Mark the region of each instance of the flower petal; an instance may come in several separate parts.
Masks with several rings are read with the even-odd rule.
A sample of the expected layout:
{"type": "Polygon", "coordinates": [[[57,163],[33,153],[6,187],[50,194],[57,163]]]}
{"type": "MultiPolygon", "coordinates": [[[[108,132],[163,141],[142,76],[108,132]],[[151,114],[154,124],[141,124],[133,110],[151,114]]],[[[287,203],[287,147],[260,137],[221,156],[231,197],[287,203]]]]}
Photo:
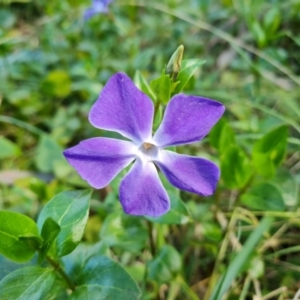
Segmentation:
{"type": "Polygon", "coordinates": [[[169,197],[160,180],[156,168],[152,162],[142,164],[141,160],[137,159],[132,168],[122,181],[120,187],[120,201],[125,212],[132,215],[146,215],[154,217],[157,217],[167,212],[170,207],[169,197]]]}
{"type": "Polygon", "coordinates": [[[153,139],[161,147],[171,146],[191,143],[199,140],[203,138],[220,118],[226,108],[221,103],[208,99],[196,96],[191,96],[182,94],[178,94],[173,97],[166,108],[163,120],[156,132],[153,139]]]}
{"type": "Polygon", "coordinates": [[[92,6],[86,9],[84,13],[84,17],[85,21],[86,21],[96,14],[104,14],[108,13],[108,5],[113,1],[109,0],[93,0],[93,2],[92,6]]]}
{"type": "Polygon", "coordinates": [[[136,147],[131,142],[107,138],[90,138],[92,139],[84,140],[77,145],[64,151],[64,155],[69,163],[75,168],[81,177],[85,180],[93,187],[98,189],[106,186],[118,173],[132,162],[135,157],[135,151],[136,147]]]}
{"type": "Polygon", "coordinates": [[[99,12],[98,10],[93,7],[89,7],[91,8],[87,8],[84,12],[84,20],[86,21],[92,17],[96,14],[100,13],[99,12]]]}
{"type": "Polygon", "coordinates": [[[136,142],[142,142],[151,138],[153,117],[154,109],[152,101],[142,92],[138,89],[127,75],[122,73],[117,73],[111,77],[103,89],[98,99],[93,106],[89,115],[89,119],[92,125],[98,128],[115,131],[136,142]]]}
{"type": "Polygon", "coordinates": [[[218,167],[212,162],[208,160],[196,157],[178,154],[177,153],[165,150],[161,150],[160,155],[160,160],[155,162],[167,178],[171,184],[180,189],[195,193],[204,196],[208,196],[213,194],[216,188],[217,183],[220,175],[220,171],[218,167]]]}

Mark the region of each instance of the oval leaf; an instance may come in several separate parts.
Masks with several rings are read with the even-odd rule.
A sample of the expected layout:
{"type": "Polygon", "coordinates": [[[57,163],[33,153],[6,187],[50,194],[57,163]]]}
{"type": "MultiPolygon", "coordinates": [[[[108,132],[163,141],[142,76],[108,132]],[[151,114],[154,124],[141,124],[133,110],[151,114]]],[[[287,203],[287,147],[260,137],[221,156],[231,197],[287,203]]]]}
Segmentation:
{"type": "Polygon", "coordinates": [[[17,262],[25,262],[31,259],[34,255],[35,251],[19,238],[22,237],[35,237],[39,238],[38,228],[33,220],[26,216],[18,213],[6,211],[0,211],[0,253],[8,258],[17,262]]]}
{"type": "Polygon", "coordinates": [[[53,270],[44,268],[30,266],[19,269],[11,273],[4,278],[0,283],[0,299],[25,299],[36,300],[45,299],[49,294],[51,290],[56,278],[53,270]]]}
{"type": "Polygon", "coordinates": [[[38,219],[38,228],[42,228],[46,219],[51,218],[62,228],[56,239],[56,248],[58,256],[63,256],[68,254],[74,250],[82,238],[88,217],[89,207],[89,202],[91,195],[91,190],[83,190],[81,191],[71,191],[63,192],[57,195],[48,202],[42,210],[38,219]]]}
{"type": "Polygon", "coordinates": [[[134,300],[139,298],[140,294],[140,290],[137,284],[125,270],[116,262],[107,257],[98,255],[88,257],[85,261],[77,260],[74,266],[74,274],[71,270],[71,276],[76,280],[75,284],[81,286],[92,285],[98,287],[79,287],[79,292],[70,297],[70,299],[111,299],[134,300]],[[77,298],[80,296],[86,291],[95,291],[96,289],[99,293],[96,298],[77,298]],[[75,265],[79,264],[80,268],[75,265]]]}

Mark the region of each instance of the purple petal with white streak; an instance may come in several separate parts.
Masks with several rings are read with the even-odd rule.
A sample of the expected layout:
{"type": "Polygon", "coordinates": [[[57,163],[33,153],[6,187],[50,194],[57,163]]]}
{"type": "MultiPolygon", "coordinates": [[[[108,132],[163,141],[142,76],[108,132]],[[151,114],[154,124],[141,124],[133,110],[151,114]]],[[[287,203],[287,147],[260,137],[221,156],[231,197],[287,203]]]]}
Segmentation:
{"type": "Polygon", "coordinates": [[[159,146],[164,147],[192,143],[198,141],[204,137],[221,117],[224,112],[225,108],[222,104],[216,101],[196,96],[191,96],[182,94],[178,94],[171,99],[167,107],[161,124],[157,130],[153,138],[154,140],[159,146]]]}
{"type": "Polygon", "coordinates": [[[122,73],[117,73],[111,77],[101,92],[100,96],[93,106],[89,115],[89,119],[92,125],[98,128],[115,131],[136,142],[140,143],[151,138],[152,130],[152,125],[154,109],[152,101],[143,93],[138,89],[127,75],[122,73]]]}
{"type": "Polygon", "coordinates": [[[131,163],[135,157],[135,147],[131,142],[107,138],[90,138],[92,139],[85,140],[79,143],[79,144],[64,151],[64,155],[68,162],[74,167],[81,177],[89,183],[93,187],[98,189],[104,187],[109,184],[112,179],[123,169],[131,163]]]}
{"type": "Polygon", "coordinates": [[[120,187],[120,201],[125,212],[132,215],[145,215],[153,217],[157,217],[167,212],[170,207],[170,203],[168,195],[161,182],[154,164],[150,162],[143,164],[138,158],[129,172],[122,181],[120,187]]]}
{"type": "Polygon", "coordinates": [[[209,196],[213,194],[216,188],[220,175],[220,171],[218,167],[212,162],[208,160],[196,157],[178,154],[167,150],[161,150],[159,160],[155,161],[155,162],[171,184],[180,189],[194,193],[204,196],[209,196]]]}

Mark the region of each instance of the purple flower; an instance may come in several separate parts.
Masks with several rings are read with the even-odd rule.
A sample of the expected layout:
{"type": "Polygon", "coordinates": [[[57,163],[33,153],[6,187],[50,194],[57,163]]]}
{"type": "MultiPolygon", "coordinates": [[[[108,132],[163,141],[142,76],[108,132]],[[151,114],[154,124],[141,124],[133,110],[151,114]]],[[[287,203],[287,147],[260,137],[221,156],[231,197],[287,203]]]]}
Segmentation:
{"type": "Polygon", "coordinates": [[[104,14],[108,13],[108,5],[114,0],[93,0],[92,5],[91,7],[85,10],[84,15],[84,19],[87,20],[89,19],[96,14],[104,14]]]}
{"type": "Polygon", "coordinates": [[[109,184],[116,175],[134,161],[133,165],[120,184],[120,201],[126,214],[145,215],[156,217],[166,213],[170,207],[169,197],[159,178],[156,166],[160,169],[172,185],[180,189],[204,196],[208,196],[214,193],[220,173],[219,168],[209,160],[180,154],[164,149],[166,147],[194,143],[206,136],[212,127],[222,115],[225,109],[221,103],[201,97],[181,94],[175,95],[167,105],[163,119],[160,125],[152,138],[152,125],[154,110],[152,101],[142,92],[138,89],[127,75],[122,73],[117,73],[110,78],[91,110],[89,116],[90,123],[95,127],[111,131],[115,131],[132,141],[119,140],[101,137],[84,140],[77,145],[64,151],[64,155],[70,164],[75,168],[82,178],[95,188],[102,188],[109,184]]]}

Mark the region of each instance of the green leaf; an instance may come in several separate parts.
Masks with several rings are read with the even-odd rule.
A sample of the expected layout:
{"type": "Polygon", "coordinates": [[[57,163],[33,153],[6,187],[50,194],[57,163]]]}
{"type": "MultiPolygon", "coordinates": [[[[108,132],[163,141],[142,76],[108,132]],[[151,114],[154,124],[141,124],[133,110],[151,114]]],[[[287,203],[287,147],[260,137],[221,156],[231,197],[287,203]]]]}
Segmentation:
{"type": "Polygon", "coordinates": [[[171,95],[171,84],[172,82],[169,76],[164,74],[162,74],[159,78],[155,79],[150,82],[150,86],[154,92],[157,98],[156,101],[159,103],[166,104],[169,102],[171,95]]]}
{"type": "Polygon", "coordinates": [[[159,251],[153,260],[149,262],[149,278],[155,281],[162,283],[170,282],[171,280],[175,278],[180,271],[182,266],[181,257],[177,250],[169,245],[164,245],[159,251]]]}
{"type": "Polygon", "coordinates": [[[257,172],[262,175],[266,177],[271,177],[275,175],[276,169],[279,164],[283,161],[285,153],[288,133],[288,128],[285,124],[269,132],[256,142],[254,145],[252,153],[254,167],[255,167],[257,172]]]}
{"type": "Polygon", "coordinates": [[[224,274],[220,279],[215,287],[211,296],[209,300],[218,300],[223,298],[223,296],[229,288],[232,282],[240,273],[243,269],[245,265],[249,262],[249,259],[255,248],[255,247],[261,238],[265,231],[269,230],[272,223],[273,219],[265,216],[255,230],[251,233],[243,247],[243,249],[239,251],[232,261],[224,274]]]}
{"type": "Polygon", "coordinates": [[[51,290],[54,284],[56,278],[53,269],[49,269],[29,266],[14,271],[6,276],[0,283],[0,299],[24,299],[37,300],[44,299],[51,294],[51,290]]]}
{"type": "Polygon", "coordinates": [[[146,94],[155,102],[156,102],[156,96],[154,92],[153,92],[145,78],[143,76],[141,72],[137,70],[134,76],[134,82],[137,87],[146,94]]]}
{"type": "Polygon", "coordinates": [[[35,162],[39,170],[46,173],[46,172],[50,172],[54,171],[55,163],[60,162],[66,163],[63,155],[63,150],[60,145],[57,144],[50,136],[46,135],[42,135],[39,141],[37,148],[37,152],[35,158],[35,162]]]}
{"type": "Polygon", "coordinates": [[[70,276],[75,279],[75,283],[78,287],[76,290],[68,299],[111,299],[134,300],[139,298],[140,294],[140,290],[138,286],[128,273],[116,262],[107,257],[98,255],[89,256],[85,261],[77,260],[70,271],[70,276]],[[89,291],[92,295],[97,291],[98,293],[96,298],[86,298],[85,291],[89,291]],[[83,298],[79,298],[83,295],[83,298]]]}
{"type": "Polygon", "coordinates": [[[150,217],[146,217],[151,221],[156,223],[165,224],[185,224],[192,221],[192,219],[188,210],[186,206],[182,200],[180,198],[177,192],[172,192],[168,191],[168,194],[170,198],[171,206],[169,211],[165,214],[157,218],[150,217]]]}
{"type": "Polygon", "coordinates": [[[285,205],[290,206],[297,206],[298,202],[299,188],[299,186],[296,179],[294,175],[292,175],[290,171],[286,170],[287,169],[280,168],[276,174],[275,178],[272,179],[272,184],[276,185],[276,186],[279,190],[284,200],[285,205]]]}
{"type": "Polygon", "coordinates": [[[36,251],[38,251],[40,248],[42,244],[43,240],[41,237],[37,236],[29,235],[25,235],[27,236],[19,236],[19,240],[26,244],[28,247],[36,251]]]}
{"type": "Polygon", "coordinates": [[[148,232],[146,227],[143,223],[141,218],[136,217],[127,215],[122,212],[118,211],[110,215],[105,219],[101,229],[100,236],[102,241],[103,241],[109,246],[114,246],[134,253],[145,247],[148,237],[148,232]]]}
{"type": "Polygon", "coordinates": [[[281,15],[280,11],[278,7],[271,7],[266,13],[264,16],[263,21],[263,26],[268,36],[268,37],[272,37],[273,34],[276,33],[277,30],[281,22],[281,15]]]}
{"type": "Polygon", "coordinates": [[[69,191],[63,192],[57,195],[48,202],[42,210],[40,214],[37,222],[40,229],[44,226],[46,219],[51,218],[62,228],[56,239],[56,248],[58,257],[66,255],[74,250],[82,238],[88,217],[89,207],[89,202],[91,195],[91,190],[83,190],[81,191],[69,191]]]}
{"type": "Polygon", "coordinates": [[[26,216],[18,213],[6,211],[0,211],[0,253],[8,258],[17,262],[25,262],[29,260],[34,256],[35,250],[34,250],[21,240],[18,238],[27,236],[30,237],[39,237],[38,229],[35,222],[33,220],[26,216]]]}
{"type": "Polygon", "coordinates": [[[195,72],[199,67],[205,63],[205,61],[204,60],[196,59],[189,59],[187,60],[182,60],[182,63],[180,71],[177,78],[177,81],[179,81],[179,84],[177,84],[174,90],[174,94],[180,93],[191,78],[195,72]]]}
{"type": "Polygon", "coordinates": [[[227,150],[228,146],[236,144],[235,143],[235,135],[233,130],[229,124],[228,123],[223,126],[221,134],[219,141],[219,149],[220,153],[227,150]]]}
{"type": "Polygon", "coordinates": [[[249,179],[252,173],[252,168],[249,159],[245,153],[241,148],[236,145],[231,145],[223,154],[221,157],[221,175],[227,188],[242,188],[246,183],[249,179]]]}
{"type": "Polygon", "coordinates": [[[16,262],[11,260],[3,255],[0,255],[0,281],[6,276],[10,273],[18,269],[22,268],[26,266],[31,266],[36,265],[35,258],[35,256],[30,260],[24,263],[16,262]]]}
{"type": "Polygon", "coordinates": [[[73,252],[62,258],[67,273],[73,273],[70,275],[77,277],[79,273],[80,274],[82,266],[81,264],[83,263],[91,257],[97,255],[108,255],[109,253],[109,249],[107,245],[102,241],[101,241],[94,244],[82,243],[80,243],[76,249],[73,252]]]}
{"type": "Polygon", "coordinates": [[[59,278],[57,278],[53,285],[51,290],[43,300],[66,300],[68,296],[68,293],[64,282],[59,278]]]}
{"type": "Polygon", "coordinates": [[[284,200],[280,192],[275,185],[266,182],[254,185],[246,192],[248,193],[243,194],[241,198],[241,202],[251,209],[255,210],[278,211],[283,211],[285,208],[284,200]]]}
{"type": "Polygon", "coordinates": [[[208,138],[209,136],[209,141],[211,146],[218,150],[219,148],[220,137],[222,133],[223,128],[227,123],[227,121],[223,116],[213,127],[210,132],[208,138]]]}
{"type": "Polygon", "coordinates": [[[44,240],[42,245],[40,251],[38,259],[38,263],[41,264],[45,258],[52,245],[52,244],[58,235],[60,231],[60,226],[50,217],[46,219],[44,223],[41,231],[41,235],[44,240]]]}
{"type": "Polygon", "coordinates": [[[19,156],[22,153],[21,150],[18,145],[3,137],[0,137],[0,150],[1,148],[0,155],[0,159],[19,156]]]}
{"type": "MultiPolygon", "coordinates": [[[[104,299],[109,299],[110,295],[109,292],[105,291],[102,286],[95,284],[91,285],[82,285],[76,288],[76,290],[69,296],[68,300],[79,300],[86,299],[84,300],[104,299]]],[[[112,295],[112,297],[115,297],[115,295],[112,295]]]]}
{"type": "Polygon", "coordinates": [[[254,19],[251,23],[250,29],[255,40],[259,47],[263,48],[266,44],[266,34],[264,30],[259,22],[255,20],[254,19]]]}
{"type": "Polygon", "coordinates": [[[235,143],[235,136],[233,131],[227,120],[223,118],[214,126],[209,134],[209,139],[211,146],[219,150],[220,153],[223,153],[230,145],[234,145],[235,143]]]}

